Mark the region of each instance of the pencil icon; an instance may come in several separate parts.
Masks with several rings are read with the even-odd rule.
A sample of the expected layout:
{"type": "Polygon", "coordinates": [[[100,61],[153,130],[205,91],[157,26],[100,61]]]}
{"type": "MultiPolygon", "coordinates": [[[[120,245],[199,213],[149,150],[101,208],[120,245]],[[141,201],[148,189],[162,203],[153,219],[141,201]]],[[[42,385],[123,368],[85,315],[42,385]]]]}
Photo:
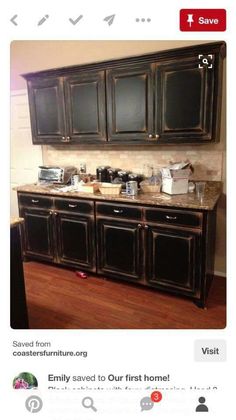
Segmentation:
{"type": "Polygon", "coordinates": [[[46,14],[43,18],[42,17],[38,23],[38,26],[42,25],[49,17],[50,16],[46,14]]]}

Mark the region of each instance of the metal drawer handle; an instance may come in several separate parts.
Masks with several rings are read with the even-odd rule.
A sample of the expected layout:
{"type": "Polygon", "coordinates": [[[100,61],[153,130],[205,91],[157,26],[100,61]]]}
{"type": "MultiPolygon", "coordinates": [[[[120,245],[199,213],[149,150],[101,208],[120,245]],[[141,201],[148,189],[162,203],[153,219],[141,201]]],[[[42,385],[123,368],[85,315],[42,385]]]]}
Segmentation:
{"type": "Polygon", "coordinates": [[[76,208],[77,206],[77,204],[68,204],[68,207],[72,208],[76,208]]]}
{"type": "Polygon", "coordinates": [[[122,214],[123,212],[123,210],[113,209],[114,214],[115,213],[122,214]]]}
{"type": "Polygon", "coordinates": [[[32,199],[31,202],[34,203],[38,203],[39,201],[40,200],[36,200],[32,199]]]}
{"type": "Polygon", "coordinates": [[[171,220],[176,220],[177,218],[177,216],[170,216],[166,215],[166,217],[165,215],[166,219],[171,220]]]}

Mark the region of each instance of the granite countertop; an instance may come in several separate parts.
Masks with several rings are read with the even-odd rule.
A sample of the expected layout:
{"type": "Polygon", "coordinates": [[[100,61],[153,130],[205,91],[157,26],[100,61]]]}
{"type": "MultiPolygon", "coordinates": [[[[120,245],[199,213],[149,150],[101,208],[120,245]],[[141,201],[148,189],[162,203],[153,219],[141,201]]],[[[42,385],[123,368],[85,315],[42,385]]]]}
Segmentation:
{"type": "Polygon", "coordinates": [[[24,219],[20,217],[11,217],[10,220],[10,227],[13,227],[24,222],[24,219]]]}
{"type": "Polygon", "coordinates": [[[119,196],[111,195],[103,195],[97,192],[93,194],[89,193],[75,192],[64,192],[56,191],[57,186],[46,186],[34,184],[29,184],[13,188],[18,192],[38,194],[71,198],[86,198],[91,200],[124,202],[131,204],[144,204],[157,206],[185,208],[203,210],[213,210],[221,194],[222,188],[221,182],[215,181],[207,181],[206,184],[205,194],[200,200],[195,193],[190,193],[178,195],[169,195],[165,193],[151,193],[147,194],[141,193],[134,197],[128,196],[121,194],[119,196]]]}

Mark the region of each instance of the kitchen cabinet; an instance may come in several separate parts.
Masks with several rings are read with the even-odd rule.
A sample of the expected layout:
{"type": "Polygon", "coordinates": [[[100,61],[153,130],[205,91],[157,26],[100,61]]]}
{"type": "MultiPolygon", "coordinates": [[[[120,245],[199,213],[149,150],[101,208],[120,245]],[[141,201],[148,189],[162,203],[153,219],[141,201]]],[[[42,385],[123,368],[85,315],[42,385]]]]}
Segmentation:
{"type": "Polygon", "coordinates": [[[139,221],[141,218],[141,209],[133,206],[126,206],[114,203],[112,204],[96,203],[96,210],[97,238],[97,270],[99,274],[118,276],[119,278],[136,281],[141,280],[142,270],[142,255],[143,243],[141,235],[141,225],[139,221]]]}
{"type": "Polygon", "coordinates": [[[28,82],[28,88],[32,135],[33,144],[45,144],[58,143],[102,141],[106,139],[105,116],[105,75],[104,71],[92,71],[65,77],[53,77],[30,79],[28,82]]]}
{"type": "Polygon", "coordinates": [[[156,80],[155,89],[155,131],[158,135],[159,142],[168,143],[173,141],[182,143],[185,142],[199,142],[203,141],[208,142],[213,140],[216,134],[214,130],[214,119],[216,115],[216,98],[215,94],[216,84],[214,66],[218,67],[212,54],[212,69],[205,66],[199,66],[199,57],[196,55],[188,58],[164,61],[156,64],[155,73],[156,80]]]}
{"type": "Polygon", "coordinates": [[[140,203],[135,204],[108,199],[100,200],[95,195],[93,199],[70,198],[21,193],[18,193],[20,215],[25,218],[25,229],[24,234],[25,240],[24,255],[29,258],[44,260],[74,268],[78,268],[112,278],[129,281],[145,286],[191,298],[199,306],[204,308],[209,288],[213,279],[214,263],[216,207],[210,211],[185,208],[148,205],[140,199],[140,203]]]}
{"type": "Polygon", "coordinates": [[[102,141],[106,141],[106,121],[105,98],[105,71],[90,71],[67,77],[64,78],[67,122],[67,136],[69,137],[68,141],[75,142],[84,140],[87,142],[102,141]]]}
{"type": "Polygon", "coordinates": [[[170,290],[184,292],[193,296],[199,288],[199,281],[201,254],[201,233],[197,233],[184,229],[180,231],[173,228],[164,228],[148,225],[146,229],[147,237],[147,281],[164,289],[166,288],[170,290]]]}
{"type": "Polygon", "coordinates": [[[56,226],[58,242],[56,251],[57,253],[57,262],[62,264],[74,266],[78,265],[85,270],[96,271],[95,252],[96,254],[94,224],[93,203],[89,202],[79,202],[75,200],[71,200],[55,199],[55,208],[54,215],[56,226]]]}
{"type": "Polygon", "coordinates": [[[37,78],[28,81],[28,91],[31,125],[32,137],[33,144],[59,143],[66,140],[66,136],[65,105],[62,79],[55,77],[49,78],[37,78]]]}
{"type": "Polygon", "coordinates": [[[86,201],[53,199],[50,200],[50,208],[46,210],[39,207],[48,202],[48,198],[31,195],[21,194],[18,196],[20,215],[25,219],[24,232],[24,256],[75,267],[92,271],[96,271],[95,258],[95,243],[94,226],[93,203],[86,201]]]}
{"type": "Polygon", "coordinates": [[[176,293],[194,298],[199,306],[204,306],[204,300],[201,294],[204,282],[204,242],[207,236],[203,230],[205,221],[203,213],[184,210],[163,209],[147,207],[126,206],[114,203],[105,204],[97,203],[96,210],[98,247],[98,273],[125,280],[134,280],[141,284],[161,290],[176,293]]]}
{"type": "Polygon", "coordinates": [[[20,216],[24,218],[24,256],[35,256],[46,261],[53,261],[54,256],[53,225],[52,213],[51,208],[53,203],[51,198],[34,195],[18,194],[19,212],[20,216]]]}
{"type": "Polygon", "coordinates": [[[153,133],[153,74],[151,64],[145,64],[138,66],[127,66],[124,68],[118,68],[107,71],[107,110],[108,140],[111,141],[123,142],[132,141],[137,143],[140,140],[147,140],[150,133],[153,133]]]}
{"type": "Polygon", "coordinates": [[[119,278],[138,281],[141,277],[141,262],[142,256],[141,252],[142,248],[142,244],[140,232],[140,225],[136,223],[116,221],[103,219],[98,219],[97,224],[98,250],[98,273],[106,275],[112,274],[113,276],[118,275],[119,278]]]}
{"type": "Polygon", "coordinates": [[[74,143],[83,148],[87,145],[114,147],[118,145],[138,145],[157,146],[161,144],[207,143],[219,141],[221,105],[222,97],[222,78],[223,60],[225,56],[225,43],[218,42],[157,52],[140,56],[83,65],[43,71],[24,75],[27,80],[33,144],[74,143]]]}
{"type": "Polygon", "coordinates": [[[25,246],[24,248],[25,256],[36,256],[46,261],[53,261],[54,257],[53,240],[52,212],[47,210],[37,209],[31,209],[23,208],[20,213],[20,216],[24,218],[25,222],[25,231],[24,229],[25,237],[25,246]]]}

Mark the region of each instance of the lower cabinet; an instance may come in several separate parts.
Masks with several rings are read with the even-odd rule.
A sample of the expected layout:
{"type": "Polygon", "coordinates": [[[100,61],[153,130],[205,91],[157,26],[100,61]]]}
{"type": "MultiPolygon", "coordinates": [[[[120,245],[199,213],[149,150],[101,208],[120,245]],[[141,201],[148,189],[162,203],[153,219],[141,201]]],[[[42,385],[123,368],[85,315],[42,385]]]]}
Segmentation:
{"type": "Polygon", "coordinates": [[[24,208],[20,210],[20,216],[24,218],[24,227],[25,225],[24,234],[24,256],[35,256],[47,261],[53,261],[54,257],[53,230],[52,212],[48,210],[38,209],[32,209],[24,208]]]}
{"type": "Polygon", "coordinates": [[[170,208],[134,205],[118,202],[92,201],[73,198],[69,199],[18,193],[20,216],[25,219],[24,238],[24,256],[56,263],[123,280],[131,281],[164,291],[171,292],[190,297],[200,306],[204,306],[209,288],[213,277],[214,267],[214,252],[216,212],[174,208],[170,208]]]}
{"type": "Polygon", "coordinates": [[[103,274],[111,275],[130,280],[140,280],[142,273],[142,259],[143,245],[141,237],[141,224],[123,221],[115,221],[108,219],[97,219],[97,238],[98,242],[97,246],[98,258],[97,264],[98,268],[98,273],[103,274]]]}
{"type": "Polygon", "coordinates": [[[57,254],[58,262],[69,265],[79,265],[85,269],[91,271],[96,271],[95,256],[94,224],[94,223],[91,217],[63,214],[57,213],[57,222],[56,220],[57,228],[58,241],[57,254]]]}
{"type": "Polygon", "coordinates": [[[147,281],[161,288],[176,291],[183,292],[194,296],[199,287],[201,260],[201,235],[184,229],[179,230],[168,228],[155,227],[149,225],[146,230],[147,240],[147,246],[146,250],[147,256],[147,281]]]}
{"type": "Polygon", "coordinates": [[[45,261],[49,261],[78,268],[85,269],[94,272],[96,271],[96,256],[93,203],[84,201],[56,199],[50,201],[39,196],[33,196],[20,194],[18,197],[20,216],[24,218],[24,256],[33,258],[45,261]],[[48,208],[39,208],[44,206],[48,208]]]}

